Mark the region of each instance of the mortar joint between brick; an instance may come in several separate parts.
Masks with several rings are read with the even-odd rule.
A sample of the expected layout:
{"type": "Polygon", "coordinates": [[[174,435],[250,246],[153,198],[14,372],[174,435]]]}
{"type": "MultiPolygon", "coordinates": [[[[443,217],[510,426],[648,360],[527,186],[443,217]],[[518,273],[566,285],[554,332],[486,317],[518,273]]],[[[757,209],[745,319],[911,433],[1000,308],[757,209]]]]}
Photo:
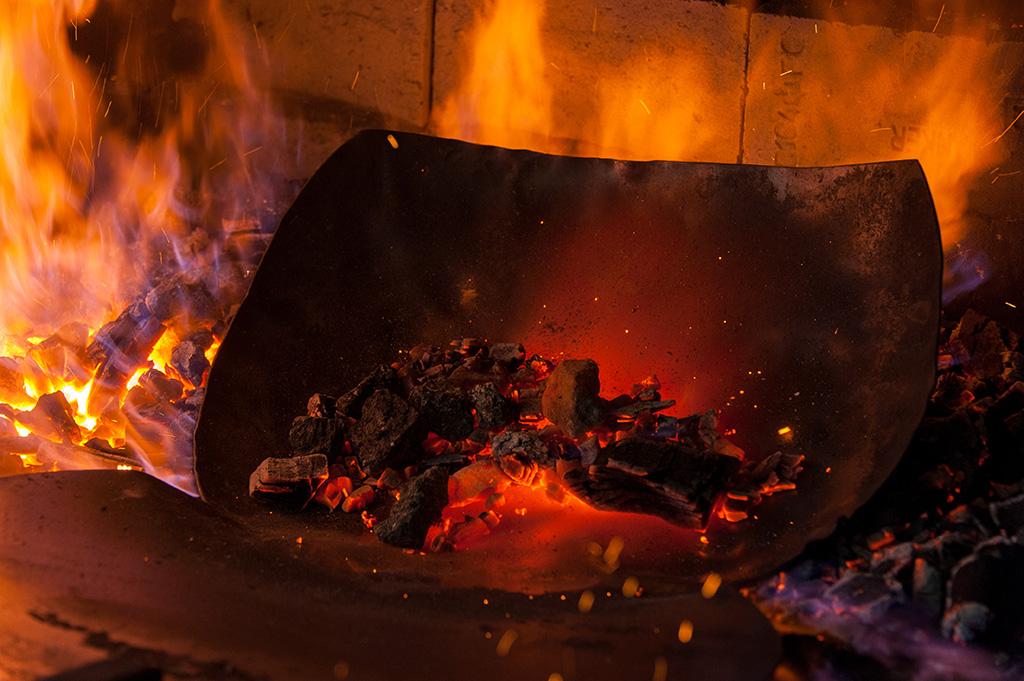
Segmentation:
{"type": "Polygon", "coordinates": [[[745,34],[745,48],[740,118],[739,143],[737,158],[737,164],[744,164],[745,124],[745,116],[750,88],[749,86],[750,49],[752,20],[754,12],[748,10],[745,34]]]}
{"type": "Polygon", "coordinates": [[[438,0],[424,0],[429,3],[430,19],[427,33],[428,53],[426,81],[426,100],[425,104],[426,114],[424,125],[424,131],[430,130],[433,111],[434,87],[434,77],[436,57],[436,36],[437,6],[438,0]]]}

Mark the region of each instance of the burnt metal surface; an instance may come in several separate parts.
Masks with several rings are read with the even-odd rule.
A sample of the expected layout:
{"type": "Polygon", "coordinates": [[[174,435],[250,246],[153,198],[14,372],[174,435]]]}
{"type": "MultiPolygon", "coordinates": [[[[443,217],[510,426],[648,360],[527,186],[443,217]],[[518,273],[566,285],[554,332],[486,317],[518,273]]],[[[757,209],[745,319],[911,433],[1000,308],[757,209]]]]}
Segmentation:
{"type": "MultiPolygon", "coordinates": [[[[303,560],[317,539],[281,533],[272,538],[257,535],[200,501],[141,473],[105,471],[74,471],[0,479],[0,603],[0,640],[10,644],[0,658],[0,675],[30,679],[83,664],[60,665],[53,660],[133,656],[170,677],[251,681],[266,679],[360,679],[385,681],[427,679],[545,679],[556,672],[566,679],[647,679],[660,664],[669,674],[737,681],[764,681],[780,658],[780,641],[769,623],[746,599],[724,586],[709,600],[698,594],[631,599],[599,592],[589,613],[579,612],[580,592],[534,595],[464,588],[456,597],[427,583],[399,579],[345,553],[332,560],[303,560]],[[677,633],[683,620],[692,623],[692,640],[681,644],[677,633]]],[[[620,578],[606,589],[618,591],[620,578]]]]}
{"type": "MultiPolygon", "coordinates": [[[[732,439],[756,459],[783,447],[807,455],[796,493],[777,494],[756,509],[755,518],[730,526],[715,520],[702,546],[698,534],[613,514],[595,517],[575,508],[580,521],[527,527],[478,552],[466,551],[447,558],[443,577],[429,559],[413,566],[389,547],[364,547],[382,566],[426,580],[501,585],[480,577],[494,556],[518,560],[520,581],[557,587],[559,570],[544,552],[565,551],[618,534],[643,547],[631,568],[666,585],[697,579],[712,569],[734,580],[758,576],[797,555],[809,540],[825,536],[874,492],[893,469],[921,417],[934,380],[942,260],[938,226],[924,175],[915,161],[809,169],[557,157],[406,134],[365,131],[342,147],[312,178],[281,223],[214,364],[196,438],[196,470],[203,498],[228,516],[271,536],[306,530],[344,552],[364,530],[349,517],[271,515],[245,495],[248,475],[264,457],[286,455],[289,424],[313,392],[342,392],[404,348],[468,336],[525,342],[528,351],[598,360],[604,394],[610,396],[654,371],[663,383],[662,394],[679,400],[678,415],[721,406],[723,426],[738,429],[732,439]]],[[[583,570],[568,582],[582,586],[594,575],[583,570]]]]}

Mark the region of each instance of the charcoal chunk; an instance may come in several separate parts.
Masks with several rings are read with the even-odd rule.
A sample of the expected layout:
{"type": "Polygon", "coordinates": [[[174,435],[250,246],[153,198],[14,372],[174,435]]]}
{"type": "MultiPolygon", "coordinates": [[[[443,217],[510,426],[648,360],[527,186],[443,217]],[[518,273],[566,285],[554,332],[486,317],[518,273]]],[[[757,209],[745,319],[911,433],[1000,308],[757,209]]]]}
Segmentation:
{"type": "Polygon", "coordinates": [[[419,412],[390,390],[377,390],[364,403],[360,420],[350,429],[350,441],[354,453],[358,458],[363,470],[371,476],[379,475],[386,467],[400,469],[417,463],[424,457],[419,444],[426,438],[429,431],[426,421],[419,412]]]}
{"type": "Polygon", "coordinates": [[[146,359],[165,328],[157,317],[151,314],[144,302],[139,301],[129,306],[113,321],[102,326],[86,349],[86,360],[92,367],[107,362],[112,362],[119,371],[131,375],[146,359]]]}
{"type": "Polygon", "coordinates": [[[186,339],[180,343],[173,349],[171,357],[171,366],[183,377],[194,386],[202,385],[204,374],[211,366],[205,355],[206,348],[202,347],[202,343],[192,339],[186,339]]]}
{"type": "Polygon", "coordinates": [[[542,406],[544,415],[570,437],[577,438],[583,435],[601,422],[604,416],[604,405],[599,395],[600,387],[598,364],[590,359],[575,360],[569,359],[561,362],[552,372],[548,378],[542,399],[542,406]]]}
{"type": "Polygon", "coordinates": [[[492,456],[499,460],[507,456],[518,453],[524,455],[528,459],[543,467],[555,466],[557,459],[546,442],[536,433],[529,431],[506,431],[495,436],[491,441],[492,456]]]}
{"type": "Polygon", "coordinates": [[[479,427],[488,430],[497,430],[503,428],[511,422],[514,416],[514,408],[510,400],[503,395],[494,384],[486,383],[473,387],[469,392],[469,397],[476,412],[477,423],[479,427]]]}
{"type": "Polygon", "coordinates": [[[989,476],[993,481],[1004,484],[1011,484],[1024,477],[1024,456],[1020,456],[1024,450],[1024,382],[1017,382],[995,400],[983,417],[987,444],[992,457],[986,464],[989,476]]]}
{"type": "Polygon", "coordinates": [[[328,465],[326,457],[320,454],[287,458],[266,458],[250,476],[249,492],[252,497],[260,501],[282,503],[297,507],[304,507],[312,497],[316,489],[328,476],[328,465]]]}
{"type": "Polygon", "coordinates": [[[400,388],[396,370],[389,366],[381,366],[365,378],[354,388],[340,397],[335,404],[336,414],[348,416],[352,418],[360,418],[364,404],[376,390],[383,390],[396,391],[400,388]]]}
{"type": "Polygon", "coordinates": [[[499,463],[502,471],[517,483],[528,486],[533,485],[541,469],[556,466],[557,458],[547,443],[537,433],[526,431],[511,431],[498,434],[491,440],[492,455],[499,463]]]}
{"type": "Polygon", "coordinates": [[[992,612],[986,605],[975,602],[958,603],[951,607],[945,614],[942,621],[942,629],[943,635],[959,643],[969,643],[984,635],[992,618],[992,612]]]}
{"type": "Polygon", "coordinates": [[[656,412],[673,406],[676,404],[675,400],[653,400],[651,401],[639,401],[619,407],[612,408],[610,412],[616,416],[630,418],[634,418],[644,411],[656,412]]]}
{"type": "Polygon", "coordinates": [[[205,386],[198,388],[190,393],[183,399],[178,400],[174,402],[175,406],[186,412],[198,412],[205,398],[205,386]]]}
{"type": "Polygon", "coordinates": [[[936,618],[942,615],[944,600],[944,581],[940,571],[923,558],[917,558],[914,562],[911,591],[914,603],[925,612],[936,618]]]}
{"type": "Polygon", "coordinates": [[[36,345],[31,352],[31,356],[46,372],[67,382],[86,381],[90,378],[90,374],[83,366],[86,345],[88,341],[89,329],[83,323],[73,322],[62,326],[53,334],[36,345]]]}
{"type": "Polygon", "coordinates": [[[89,412],[95,414],[104,414],[117,409],[120,396],[124,393],[127,382],[135,371],[146,364],[149,355],[166,328],[151,314],[142,301],[129,306],[113,321],[101,327],[86,350],[86,365],[96,368],[94,383],[89,395],[87,407],[89,412]]]}
{"type": "Polygon", "coordinates": [[[869,622],[902,602],[906,599],[901,585],[894,580],[880,575],[865,574],[849,571],[825,592],[825,597],[829,600],[836,611],[847,611],[869,622]]]}
{"type": "Polygon", "coordinates": [[[183,395],[184,386],[182,382],[167,376],[158,370],[152,368],[140,377],[139,383],[151,396],[167,401],[171,401],[179,399],[183,395]]]}
{"type": "Polygon", "coordinates": [[[509,369],[514,369],[520,365],[525,358],[525,349],[521,343],[496,343],[489,346],[489,357],[495,362],[504,366],[509,369]]]}
{"type": "Polygon", "coordinates": [[[328,396],[317,393],[310,397],[307,403],[307,415],[311,417],[328,418],[334,418],[336,411],[336,399],[328,396]]]}
{"type": "Polygon", "coordinates": [[[565,481],[570,490],[584,501],[598,509],[630,512],[654,515],[684,527],[697,528],[706,525],[716,496],[727,487],[729,480],[738,472],[740,460],[710,451],[701,451],[675,442],[627,438],[609,444],[601,451],[600,460],[604,463],[566,473],[565,481]]]}
{"type": "Polygon", "coordinates": [[[1024,571],[1024,546],[1003,537],[995,537],[978,546],[972,555],[959,563],[954,569],[949,584],[948,601],[953,609],[971,603],[980,603],[989,610],[988,625],[983,631],[977,631],[976,641],[1013,654],[1021,654],[1024,650],[1024,582],[1020,579],[1024,571]]]}
{"type": "Polygon", "coordinates": [[[150,312],[160,321],[165,322],[185,316],[196,319],[208,319],[214,317],[217,304],[214,296],[210,291],[204,278],[204,270],[193,270],[179,273],[160,283],[146,295],[145,303],[150,312]]]}
{"type": "Polygon", "coordinates": [[[451,442],[461,440],[470,434],[474,428],[473,403],[463,389],[446,379],[438,378],[415,387],[411,392],[409,398],[410,404],[420,412],[426,420],[430,431],[451,442]]]}
{"type": "Polygon", "coordinates": [[[998,527],[1005,531],[1008,535],[1012,536],[1024,529],[1024,494],[1020,494],[1010,498],[990,503],[989,507],[992,516],[998,527]]]}
{"type": "Polygon", "coordinates": [[[37,434],[50,438],[55,437],[77,443],[82,440],[82,433],[80,428],[74,419],[74,412],[63,393],[59,391],[41,396],[34,407],[29,411],[17,414],[16,419],[37,434]]]}
{"type": "Polygon", "coordinates": [[[289,435],[289,441],[296,455],[304,455],[320,453],[326,455],[330,463],[343,453],[345,439],[346,425],[343,421],[336,419],[302,416],[294,418],[289,435]]]}
{"type": "Polygon", "coordinates": [[[401,487],[399,491],[399,499],[392,508],[389,517],[375,525],[374,532],[381,541],[404,548],[418,550],[422,548],[430,527],[440,520],[442,511],[448,502],[448,473],[444,466],[434,466],[401,487]]]}
{"type": "Polygon", "coordinates": [[[968,371],[982,379],[990,379],[1000,376],[1004,371],[1004,356],[1015,347],[1019,339],[1016,333],[1007,329],[996,322],[973,310],[968,310],[950,337],[950,347],[957,360],[964,364],[968,371]]]}
{"type": "Polygon", "coordinates": [[[25,465],[20,457],[14,454],[4,453],[0,452],[0,477],[4,477],[23,474],[29,472],[25,465]]]}
{"type": "Polygon", "coordinates": [[[25,378],[16,360],[4,356],[0,361],[0,401],[7,402],[28,402],[31,398],[25,390],[25,378]]]}

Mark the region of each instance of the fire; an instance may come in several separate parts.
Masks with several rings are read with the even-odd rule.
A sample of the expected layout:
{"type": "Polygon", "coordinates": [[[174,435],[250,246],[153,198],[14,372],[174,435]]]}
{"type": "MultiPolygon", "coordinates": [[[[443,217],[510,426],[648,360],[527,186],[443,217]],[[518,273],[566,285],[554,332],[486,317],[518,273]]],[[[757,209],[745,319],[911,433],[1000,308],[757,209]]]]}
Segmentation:
{"type": "Polygon", "coordinates": [[[546,75],[549,65],[545,60],[540,26],[544,16],[544,5],[534,0],[499,0],[487,3],[485,10],[477,12],[471,39],[470,53],[464,64],[464,73],[461,93],[444,103],[435,114],[437,124],[444,134],[483,143],[510,146],[529,146],[552,135],[551,111],[552,97],[546,75]]]}
{"type": "MultiPolygon", "coordinates": [[[[621,42],[614,22],[596,10],[591,24],[589,14],[561,9],[559,16],[547,17],[545,0],[494,0],[476,15],[472,30],[465,32],[462,79],[433,117],[432,128],[443,136],[559,154],[598,155],[635,160],[667,160],[812,166],[919,159],[932,189],[947,253],[954,253],[967,231],[968,200],[977,187],[1014,171],[998,168],[1009,154],[1002,137],[1020,121],[1005,116],[1006,56],[982,39],[916,33],[905,36],[888,29],[761,15],[749,27],[737,8],[722,8],[716,28],[685,32],[685,47],[673,46],[675,27],[651,26],[621,42]],[[627,42],[631,53],[611,44],[627,42]]],[[[979,272],[962,275],[977,281],[979,272]]]]}
{"type": "MultiPolygon", "coordinates": [[[[173,289],[178,274],[196,272],[189,289],[223,296],[225,227],[250,221],[253,199],[266,193],[265,169],[278,142],[276,117],[262,88],[249,77],[241,47],[259,37],[236,35],[222,16],[217,0],[178,4],[169,17],[178,29],[192,27],[203,43],[171,63],[146,36],[146,24],[160,19],[135,16],[131,3],[98,3],[94,0],[21,0],[0,6],[0,87],[6,96],[0,106],[0,415],[0,428],[28,440],[37,436],[66,447],[96,439],[103,447],[138,459],[141,468],[191,491],[190,446],[177,451],[164,440],[190,436],[187,418],[176,425],[172,417],[173,381],[179,379],[185,391],[200,387],[201,375],[182,376],[171,357],[180,343],[211,327],[223,313],[214,305],[197,313],[186,299],[182,315],[156,313],[145,296],[163,283],[173,289]],[[122,347],[111,347],[100,331],[136,302],[152,317],[142,322],[152,346],[134,337],[122,347]],[[168,393],[152,404],[142,384],[151,368],[172,381],[168,393]],[[96,47],[96,33],[112,44],[96,47]]],[[[211,336],[192,358],[197,373],[215,354],[220,338],[211,336]]],[[[80,467],[108,453],[82,449],[80,467]]],[[[27,466],[39,463],[35,454],[23,454],[27,466]]]]}

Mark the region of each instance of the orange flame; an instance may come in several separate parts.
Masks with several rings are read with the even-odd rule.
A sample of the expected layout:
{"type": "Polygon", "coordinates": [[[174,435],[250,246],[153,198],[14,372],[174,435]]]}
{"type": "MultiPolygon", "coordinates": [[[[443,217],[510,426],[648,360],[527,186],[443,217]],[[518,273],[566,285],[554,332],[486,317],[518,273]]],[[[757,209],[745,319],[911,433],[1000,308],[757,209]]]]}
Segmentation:
{"type": "Polygon", "coordinates": [[[462,80],[433,117],[432,128],[443,136],[552,153],[598,155],[629,159],[775,163],[782,165],[833,165],[919,158],[932,189],[947,251],[964,235],[969,196],[1007,154],[1001,138],[1007,127],[1002,117],[1006,52],[981,40],[919,32],[905,35],[886,29],[757,14],[761,34],[736,21],[737,8],[720,8],[718,45],[690,30],[685,49],[673,46],[672,27],[644,26],[645,35],[617,36],[596,10],[592,26],[566,11],[548,20],[544,0],[493,0],[464,34],[462,80]],[[784,152],[776,153],[777,141],[770,132],[780,110],[785,114],[784,152]],[[750,50],[745,72],[719,52],[750,50]],[[783,28],[802,38],[767,39],[783,28]]]}
{"type": "MultiPolygon", "coordinates": [[[[255,37],[234,34],[215,0],[181,3],[159,19],[135,16],[131,3],[105,3],[101,27],[91,26],[96,0],[25,0],[0,6],[0,88],[6,94],[0,105],[0,359],[12,379],[23,376],[24,390],[5,384],[0,401],[13,408],[19,434],[29,435],[26,414],[43,394],[62,392],[85,439],[97,436],[116,447],[124,444],[126,424],[145,444],[138,453],[152,473],[187,488],[190,462],[176,460],[173,451],[161,451],[162,439],[176,435],[175,427],[147,421],[144,409],[129,418],[119,410],[94,412],[89,398],[98,389],[88,371],[85,349],[98,329],[154,286],[178,272],[216,265],[224,250],[223,225],[245,221],[257,198],[267,195],[266,175],[279,144],[277,117],[263,89],[249,77],[242,47],[255,37]],[[202,42],[189,51],[194,62],[169,66],[161,61],[145,23],[172,18],[176,25],[193,27],[202,42]],[[116,44],[99,49],[87,42],[88,31],[110,31],[116,44]]],[[[170,354],[182,335],[199,329],[201,320],[178,320],[160,337],[147,361],[121,389],[116,406],[121,408],[125,394],[151,366],[171,375],[170,354]]],[[[208,360],[216,352],[217,342],[205,352],[208,360]]]]}
{"type": "Polygon", "coordinates": [[[470,52],[463,63],[464,75],[460,91],[446,101],[436,112],[436,125],[448,135],[487,144],[528,147],[551,135],[551,93],[546,76],[547,64],[545,60],[540,28],[544,15],[544,4],[530,0],[497,0],[486,4],[483,9],[477,11],[471,38],[470,52]]]}

